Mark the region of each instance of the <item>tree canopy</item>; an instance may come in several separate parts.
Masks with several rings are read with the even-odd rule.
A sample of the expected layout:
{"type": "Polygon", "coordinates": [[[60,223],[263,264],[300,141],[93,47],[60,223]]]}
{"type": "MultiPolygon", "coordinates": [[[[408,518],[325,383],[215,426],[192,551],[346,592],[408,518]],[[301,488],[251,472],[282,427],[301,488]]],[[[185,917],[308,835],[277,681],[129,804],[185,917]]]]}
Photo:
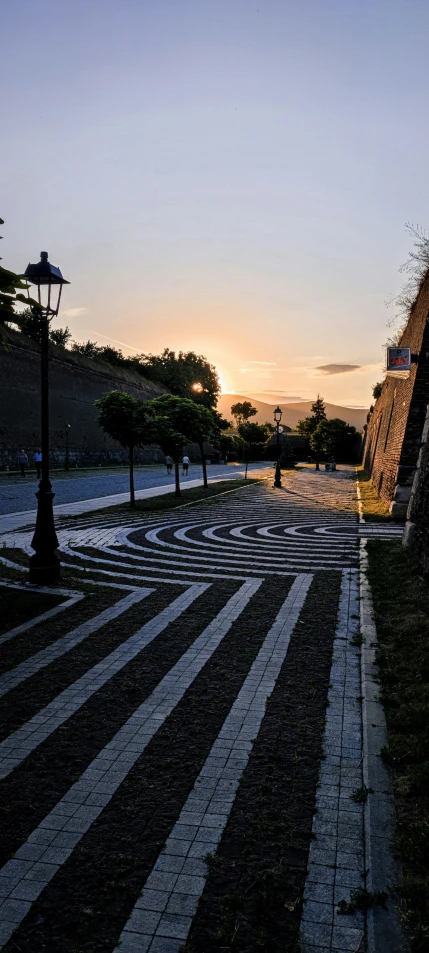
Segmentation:
{"type": "Polygon", "coordinates": [[[250,401],[245,401],[241,402],[237,402],[231,406],[231,413],[235,419],[237,427],[249,420],[249,418],[257,414],[257,409],[252,405],[250,401]]]}
{"type": "Polygon", "coordinates": [[[209,363],[204,356],[195,354],[193,351],[176,353],[167,348],[159,355],[143,354],[131,360],[140,365],[147,377],[165,386],[173,395],[189,399],[210,409],[215,407],[220,393],[220,385],[218,375],[214,366],[209,363]]]}
{"type": "Polygon", "coordinates": [[[97,421],[105,433],[115,440],[123,447],[129,449],[130,475],[130,498],[131,506],[135,506],[134,479],[134,448],[149,445],[158,441],[158,427],[153,412],[148,404],[123,392],[114,390],[103,395],[94,403],[98,411],[97,421]]]}
{"type": "MultiPolygon", "coordinates": [[[[21,293],[21,289],[25,290],[27,286],[26,282],[20,278],[17,274],[0,266],[0,325],[7,323],[12,323],[20,326],[20,314],[15,309],[16,303],[22,303],[29,304],[36,309],[40,309],[38,302],[21,293]]],[[[0,225],[4,224],[4,220],[0,218],[0,225]]]]}
{"type": "Polygon", "coordinates": [[[330,453],[334,455],[339,452],[347,455],[347,451],[350,446],[350,438],[354,437],[356,433],[356,428],[348,424],[344,421],[338,418],[334,418],[330,420],[324,419],[321,420],[311,435],[310,440],[311,449],[317,452],[322,451],[330,453]]]}
{"type": "Polygon", "coordinates": [[[327,418],[324,401],[318,393],[316,401],[312,404],[311,411],[311,416],[305,418],[298,421],[296,428],[297,431],[309,437],[316,429],[319,423],[327,418]]]}

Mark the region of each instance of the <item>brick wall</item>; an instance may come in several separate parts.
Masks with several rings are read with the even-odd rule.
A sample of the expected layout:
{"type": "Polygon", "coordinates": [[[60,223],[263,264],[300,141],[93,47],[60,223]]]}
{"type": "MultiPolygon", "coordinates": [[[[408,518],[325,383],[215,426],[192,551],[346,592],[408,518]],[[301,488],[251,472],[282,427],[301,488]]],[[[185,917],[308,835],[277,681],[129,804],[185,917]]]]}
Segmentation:
{"type": "Polygon", "coordinates": [[[391,504],[391,514],[401,518],[405,516],[420,447],[422,431],[429,397],[429,276],[426,277],[421,286],[399,345],[411,347],[411,352],[419,358],[408,374],[400,377],[386,376],[381,395],[376,402],[367,424],[363,462],[381,498],[391,504]]]}

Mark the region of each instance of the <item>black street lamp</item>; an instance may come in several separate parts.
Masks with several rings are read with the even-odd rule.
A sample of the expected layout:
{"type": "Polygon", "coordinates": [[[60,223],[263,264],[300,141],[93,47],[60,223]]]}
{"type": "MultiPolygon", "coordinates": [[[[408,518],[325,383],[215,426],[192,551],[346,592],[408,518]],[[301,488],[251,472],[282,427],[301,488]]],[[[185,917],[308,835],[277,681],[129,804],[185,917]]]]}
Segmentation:
{"type": "Polygon", "coordinates": [[[274,409],[274,418],[276,425],[276,466],[274,484],[274,488],[282,488],[281,478],[280,459],[280,424],[282,416],[282,411],[279,405],[274,409]]]}
{"type": "Polygon", "coordinates": [[[69,469],[69,446],[68,442],[69,438],[69,432],[72,426],[68,422],[64,425],[65,441],[65,470],[68,471],[69,469]]]}
{"type": "MultiPolygon", "coordinates": [[[[41,584],[48,584],[60,578],[60,562],[56,552],[58,545],[54,522],[52,486],[49,477],[49,323],[58,314],[63,284],[70,284],[63,277],[60,270],[48,262],[48,252],[41,252],[39,263],[28,265],[25,272],[21,277],[37,288],[38,306],[32,304],[32,310],[40,318],[41,334],[41,427],[42,475],[36,495],[38,500],[36,526],[31,545],[35,552],[30,558],[30,582],[41,584]]],[[[28,297],[30,289],[27,284],[28,297]]]]}

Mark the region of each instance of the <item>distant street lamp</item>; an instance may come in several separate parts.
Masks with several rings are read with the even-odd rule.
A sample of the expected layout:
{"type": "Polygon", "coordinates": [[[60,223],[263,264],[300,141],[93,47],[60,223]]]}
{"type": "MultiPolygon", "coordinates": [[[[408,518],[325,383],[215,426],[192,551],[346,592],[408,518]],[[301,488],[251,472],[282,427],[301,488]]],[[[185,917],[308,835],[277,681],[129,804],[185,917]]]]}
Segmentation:
{"type": "Polygon", "coordinates": [[[280,424],[282,416],[282,411],[279,405],[274,409],[274,418],[276,426],[276,465],[274,485],[275,488],[282,488],[281,478],[280,461],[280,424]]]}
{"type": "MultiPolygon", "coordinates": [[[[36,495],[38,500],[36,526],[31,545],[35,553],[30,559],[30,582],[40,584],[48,584],[60,578],[60,562],[56,553],[58,542],[55,530],[53,511],[53,500],[54,496],[49,476],[49,325],[52,318],[58,315],[63,284],[70,284],[63,277],[60,270],[48,262],[48,252],[41,252],[38,264],[29,264],[21,277],[37,288],[38,306],[31,304],[33,313],[40,318],[41,332],[41,427],[42,475],[36,495]]],[[[27,284],[28,297],[30,289],[27,284]]]]}
{"type": "Polygon", "coordinates": [[[68,471],[69,469],[69,446],[68,442],[69,438],[69,432],[72,426],[68,422],[64,425],[65,441],[65,470],[68,471]]]}

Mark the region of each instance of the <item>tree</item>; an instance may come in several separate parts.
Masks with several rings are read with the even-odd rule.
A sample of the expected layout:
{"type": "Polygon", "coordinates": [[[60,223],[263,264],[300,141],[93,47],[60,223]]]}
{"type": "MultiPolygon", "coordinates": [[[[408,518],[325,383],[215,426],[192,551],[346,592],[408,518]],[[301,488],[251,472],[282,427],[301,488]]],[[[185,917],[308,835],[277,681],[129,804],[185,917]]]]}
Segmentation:
{"type": "Polygon", "coordinates": [[[351,439],[356,435],[356,428],[348,424],[344,421],[338,418],[334,418],[330,420],[321,420],[310,438],[310,447],[318,453],[322,451],[335,455],[339,451],[346,454],[350,447],[351,439]]]}
{"type": "Polygon", "coordinates": [[[226,462],[229,453],[236,453],[239,448],[242,439],[231,433],[222,432],[216,439],[215,445],[219,448],[226,462]]]}
{"type": "Polygon", "coordinates": [[[267,440],[270,434],[269,429],[266,424],[262,425],[252,422],[245,422],[238,425],[238,432],[240,436],[244,441],[247,449],[246,456],[245,478],[247,478],[247,472],[248,464],[255,456],[259,452],[265,447],[267,440]]]}
{"type": "Polygon", "coordinates": [[[312,414],[304,419],[298,421],[296,429],[299,432],[305,435],[309,436],[313,433],[320,421],[326,419],[326,412],[324,402],[320,395],[317,395],[317,400],[313,403],[311,408],[312,414]]]}
{"type": "Polygon", "coordinates": [[[81,343],[77,342],[73,342],[71,349],[74,352],[81,354],[86,357],[92,359],[99,357],[102,350],[94,341],[88,340],[87,342],[81,343]]]}
{"type": "Polygon", "coordinates": [[[186,436],[171,425],[169,418],[165,415],[160,414],[155,416],[157,438],[156,439],[164,454],[172,457],[175,465],[175,496],[180,498],[181,494],[180,484],[179,465],[180,456],[187,441],[186,436]]]}
{"type": "Polygon", "coordinates": [[[71,333],[68,327],[64,328],[50,329],[49,336],[50,340],[56,345],[61,348],[65,349],[71,337],[71,333]]]}
{"type": "MultiPolygon", "coordinates": [[[[19,326],[22,333],[39,343],[41,342],[42,330],[42,319],[40,311],[29,307],[20,312],[19,317],[19,326]]],[[[49,328],[49,340],[61,348],[66,348],[67,344],[71,337],[71,333],[68,327],[53,329],[49,328]]]]}
{"type": "MultiPolygon", "coordinates": [[[[8,323],[12,323],[20,326],[20,315],[15,309],[16,303],[22,303],[29,305],[39,311],[40,309],[39,303],[23,294],[20,289],[27,289],[27,284],[17,274],[0,266],[0,326],[8,323]]],[[[4,220],[0,218],[0,224],[4,224],[4,220]]]]}
{"type": "MultiPolygon", "coordinates": [[[[169,395],[163,395],[150,402],[156,415],[166,417],[174,431],[184,435],[185,439],[182,444],[188,442],[195,442],[199,446],[202,460],[203,470],[204,487],[208,487],[207,472],[204,451],[204,442],[220,431],[223,418],[214,411],[202,405],[198,405],[191,399],[169,395]]],[[[180,449],[173,457],[178,479],[180,449]]]]}
{"type": "Polygon", "coordinates": [[[312,417],[315,419],[317,424],[321,422],[322,420],[326,420],[327,418],[324,401],[322,397],[318,393],[316,401],[312,405],[311,409],[312,413],[312,417]]]}
{"type": "Polygon", "coordinates": [[[173,395],[190,399],[197,403],[209,408],[215,408],[220,392],[220,383],[215,367],[208,362],[204,356],[195,354],[193,351],[185,352],[180,351],[178,355],[166,347],[161,355],[143,354],[131,359],[131,362],[136,364],[143,369],[145,376],[165,386],[173,395]]]}
{"type": "Polygon", "coordinates": [[[383,382],[377,382],[373,387],[372,391],[372,395],[375,400],[377,400],[381,395],[383,386],[383,382]]]}
{"type": "Polygon", "coordinates": [[[238,427],[249,420],[249,418],[257,414],[257,409],[253,407],[250,401],[245,401],[241,402],[237,402],[231,406],[231,414],[235,419],[237,428],[238,427]]]}
{"type": "Polygon", "coordinates": [[[318,394],[315,402],[311,406],[312,415],[302,420],[299,420],[296,427],[297,431],[310,438],[310,446],[316,450],[316,470],[319,470],[319,457],[320,449],[318,445],[318,439],[316,439],[313,446],[311,443],[311,437],[321,421],[326,420],[327,417],[323,398],[318,394]]]}
{"type": "Polygon", "coordinates": [[[142,401],[126,393],[114,390],[104,394],[94,403],[98,410],[97,422],[108,435],[129,451],[130,483],[130,506],[135,507],[134,474],[134,452],[135,448],[155,443],[157,439],[157,424],[149,406],[142,401]]]}

